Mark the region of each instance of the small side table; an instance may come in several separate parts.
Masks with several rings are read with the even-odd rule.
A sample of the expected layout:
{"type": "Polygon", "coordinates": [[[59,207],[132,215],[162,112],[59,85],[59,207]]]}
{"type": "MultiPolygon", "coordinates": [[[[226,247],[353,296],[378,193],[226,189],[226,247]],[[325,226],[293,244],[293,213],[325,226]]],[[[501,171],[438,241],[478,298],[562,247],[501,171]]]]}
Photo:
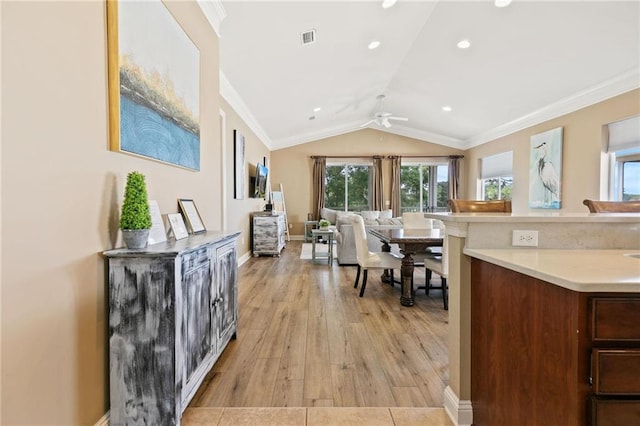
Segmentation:
{"type": "Polygon", "coordinates": [[[332,264],[333,258],[333,243],[335,227],[331,227],[328,229],[311,229],[312,239],[312,261],[315,262],[322,259],[326,258],[329,266],[333,265],[332,264]],[[318,253],[316,250],[317,237],[322,237],[327,240],[328,248],[327,253],[318,253]]]}
{"type": "Polygon", "coordinates": [[[318,222],[317,220],[308,220],[304,222],[304,242],[309,242],[312,238],[311,230],[317,228],[318,222]]]}

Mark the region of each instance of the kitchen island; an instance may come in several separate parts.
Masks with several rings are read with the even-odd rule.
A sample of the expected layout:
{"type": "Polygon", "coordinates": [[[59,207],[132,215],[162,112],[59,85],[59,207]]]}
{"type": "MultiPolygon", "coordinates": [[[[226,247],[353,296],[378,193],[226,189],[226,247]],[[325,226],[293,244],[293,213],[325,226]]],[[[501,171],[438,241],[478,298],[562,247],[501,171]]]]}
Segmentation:
{"type": "MultiPolygon", "coordinates": [[[[622,349],[633,349],[637,336],[596,336],[593,324],[603,320],[612,330],[626,330],[627,321],[634,325],[628,332],[637,334],[637,311],[640,295],[640,260],[626,255],[640,253],[640,217],[632,214],[590,215],[586,214],[426,214],[445,223],[449,249],[449,330],[450,382],[445,392],[445,408],[455,424],[584,425],[596,414],[610,418],[610,413],[619,411],[621,406],[612,396],[595,397],[612,391],[589,385],[590,371],[589,359],[592,353],[601,358],[606,372],[617,371],[610,351],[622,343],[622,349]],[[534,230],[538,232],[538,247],[512,247],[513,230],[534,230]]],[[[625,355],[624,365],[634,367],[640,358],[625,355]]],[[[622,407],[632,404],[631,415],[637,413],[633,398],[625,396],[622,407]]],[[[631,374],[627,386],[636,386],[631,374]]]]}

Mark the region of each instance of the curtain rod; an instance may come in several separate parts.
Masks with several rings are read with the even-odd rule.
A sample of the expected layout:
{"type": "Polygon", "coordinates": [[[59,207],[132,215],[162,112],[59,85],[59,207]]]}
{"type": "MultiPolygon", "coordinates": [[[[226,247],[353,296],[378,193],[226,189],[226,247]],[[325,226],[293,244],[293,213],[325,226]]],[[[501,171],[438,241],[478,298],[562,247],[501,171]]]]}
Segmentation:
{"type": "Polygon", "coordinates": [[[313,155],[309,157],[313,159],[320,158],[383,158],[386,156],[382,155],[372,155],[368,156],[358,155],[321,155],[323,156],[317,155],[313,155]]]}
{"type": "Polygon", "coordinates": [[[458,158],[464,158],[464,155],[390,155],[386,156],[382,155],[364,156],[358,155],[325,155],[321,156],[317,155],[312,155],[309,157],[313,159],[320,158],[386,158],[394,158],[398,157],[407,158],[445,158],[449,159],[458,158]]]}
{"type": "Polygon", "coordinates": [[[390,155],[386,157],[389,158],[394,158],[398,157],[407,158],[446,158],[450,159],[459,158],[464,158],[464,155],[390,155]]]}

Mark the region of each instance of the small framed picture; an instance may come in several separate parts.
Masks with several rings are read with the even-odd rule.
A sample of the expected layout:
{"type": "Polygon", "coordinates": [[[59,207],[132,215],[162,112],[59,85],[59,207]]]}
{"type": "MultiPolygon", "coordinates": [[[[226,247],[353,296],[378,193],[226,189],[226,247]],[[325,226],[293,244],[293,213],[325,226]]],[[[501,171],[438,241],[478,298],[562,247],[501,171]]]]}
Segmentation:
{"type": "Polygon", "coordinates": [[[148,200],[149,208],[152,220],[152,226],[149,233],[148,242],[149,245],[155,244],[161,242],[165,242],[167,239],[166,231],[157,200],[148,200]]]}
{"type": "Polygon", "coordinates": [[[181,213],[175,213],[173,214],[169,214],[167,215],[170,225],[172,231],[176,240],[179,240],[188,236],[188,233],[184,222],[181,213]]]}
{"type": "Polygon", "coordinates": [[[192,199],[179,199],[178,201],[179,207],[192,233],[196,234],[202,232],[206,231],[204,224],[195,204],[192,199]]]}

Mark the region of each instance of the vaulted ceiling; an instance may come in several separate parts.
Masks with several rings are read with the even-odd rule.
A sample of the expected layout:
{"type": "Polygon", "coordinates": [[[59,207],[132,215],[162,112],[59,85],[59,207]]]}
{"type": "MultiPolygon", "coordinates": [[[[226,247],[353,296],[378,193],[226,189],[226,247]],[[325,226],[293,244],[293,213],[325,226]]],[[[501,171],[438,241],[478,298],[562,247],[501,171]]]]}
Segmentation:
{"type": "Polygon", "coordinates": [[[409,119],[405,121],[390,120],[391,127],[385,128],[374,122],[365,126],[457,148],[468,148],[630,90],[640,87],[640,1],[514,1],[507,7],[497,8],[492,1],[399,1],[392,7],[384,9],[381,1],[222,1],[226,16],[220,27],[221,92],[272,150],[357,130],[381,111],[409,119]],[[303,45],[300,34],[315,29],[315,42],[303,45]],[[465,49],[456,47],[461,40],[469,40],[470,46],[465,49]],[[372,51],[366,46],[376,39],[381,45],[372,51]],[[385,94],[383,106],[375,97],[385,94]]]}

